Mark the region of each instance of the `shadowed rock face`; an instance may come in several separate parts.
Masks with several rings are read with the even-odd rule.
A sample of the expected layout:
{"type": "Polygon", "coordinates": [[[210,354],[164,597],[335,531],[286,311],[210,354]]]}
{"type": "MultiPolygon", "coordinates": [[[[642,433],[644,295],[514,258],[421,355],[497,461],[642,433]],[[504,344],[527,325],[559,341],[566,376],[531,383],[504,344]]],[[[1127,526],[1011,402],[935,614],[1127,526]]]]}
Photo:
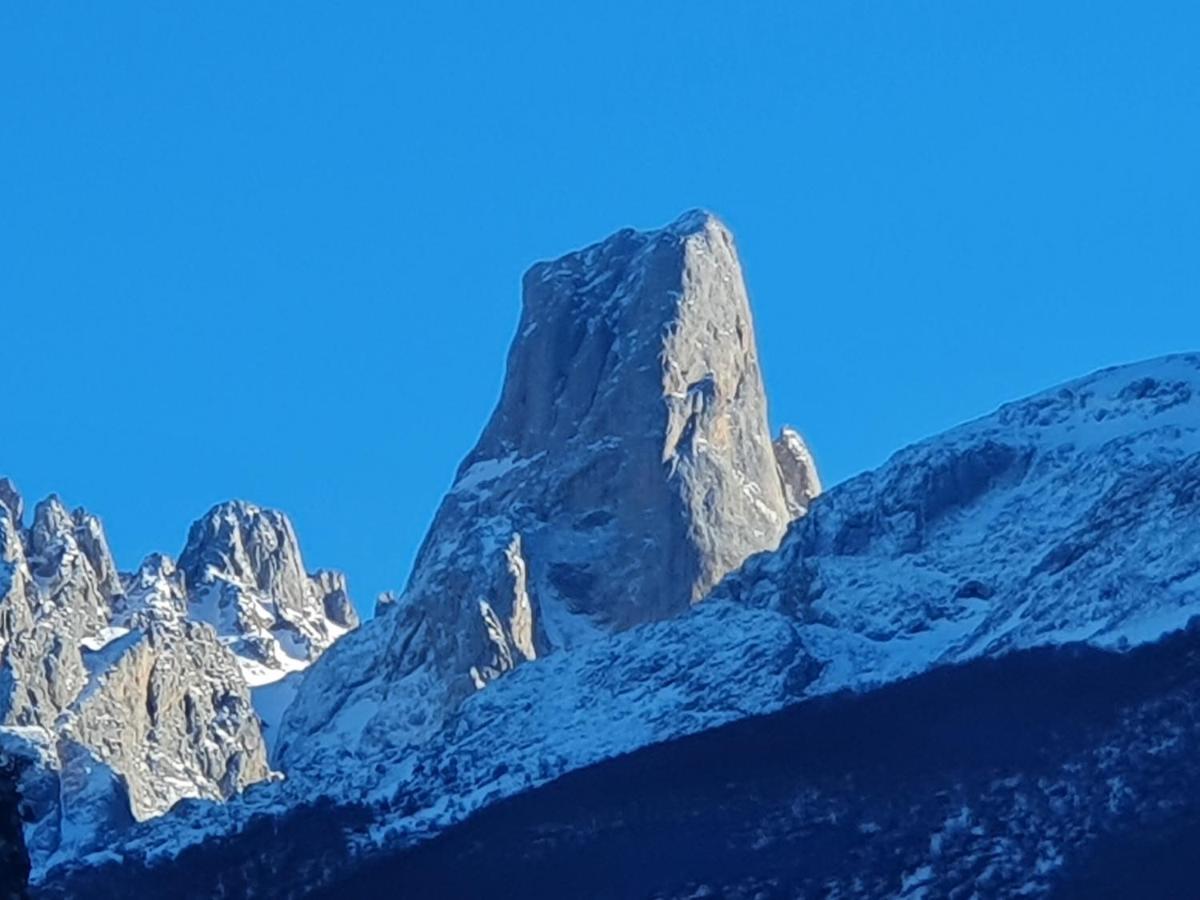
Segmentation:
{"type": "Polygon", "coordinates": [[[20,807],[21,798],[17,789],[18,777],[17,766],[0,751],[0,897],[4,900],[16,900],[25,896],[30,866],[22,830],[20,807]]]}
{"type": "MultiPolygon", "coordinates": [[[[732,237],[709,213],[692,212],[658,232],[621,231],[597,245],[530,268],[523,281],[523,307],[499,402],[478,443],[464,460],[420,550],[405,594],[308,674],[285,723],[279,758],[286,763],[306,735],[326,729],[333,717],[355,718],[332,729],[357,740],[365,708],[379,708],[367,731],[429,733],[458,701],[523,661],[578,646],[594,637],[683,613],[750,554],[775,547],[802,505],[793,504],[768,429],[766,402],[747,296],[732,237]]],[[[817,483],[810,459],[806,498],[817,483]]]]}

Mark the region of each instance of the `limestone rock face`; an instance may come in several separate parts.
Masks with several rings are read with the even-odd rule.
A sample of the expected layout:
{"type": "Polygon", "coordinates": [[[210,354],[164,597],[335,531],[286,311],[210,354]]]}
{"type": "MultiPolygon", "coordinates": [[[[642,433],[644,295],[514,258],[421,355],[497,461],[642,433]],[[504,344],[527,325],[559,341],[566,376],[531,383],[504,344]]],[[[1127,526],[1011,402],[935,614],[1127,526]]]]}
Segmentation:
{"type": "Polygon", "coordinates": [[[309,671],[284,722],[276,756],[285,765],[296,762],[306,736],[325,730],[352,742],[373,734],[386,740],[432,733],[447,711],[472,692],[525,661],[576,647],[606,634],[681,614],[751,554],[775,547],[795,514],[771,438],[750,308],[732,236],[710,213],[692,212],[657,232],[621,231],[603,242],[529,269],[523,280],[523,307],[498,404],[475,448],[465,457],[429,531],[403,595],[378,606],[378,616],[309,671]]]}
{"type": "MultiPolygon", "coordinates": [[[[34,611],[33,605],[34,599],[30,576],[21,535],[20,500],[19,495],[13,505],[0,504],[0,654],[15,634],[28,628],[32,623],[34,611]]],[[[0,485],[8,483],[6,478],[0,485]]]]}
{"type": "Polygon", "coordinates": [[[812,453],[798,432],[785,426],[773,444],[774,453],[783,484],[785,498],[790,514],[795,518],[806,513],[813,499],[821,493],[821,483],[812,453]]]}
{"type": "Polygon", "coordinates": [[[0,506],[7,510],[10,521],[20,528],[23,521],[23,512],[24,506],[22,497],[11,480],[6,477],[0,479],[0,506]]]}
{"type": "Polygon", "coordinates": [[[182,573],[168,555],[153,552],[144,560],[136,572],[123,578],[124,593],[114,604],[113,620],[115,625],[144,629],[157,622],[178,622],[188,614],[187,592],[182,573]]]}
{"type": "Polygon", "coordinates": [[[36,580],[42,604],[64,611],[84,632],[98,631],[107,624],[109,602],[119,588],[119,580],[102,530],[98,522],[81,508],[70,514],[57,496],[52,495],[35,506],[31,528],[27,532],[26,555],[32,573],[36,580]]]}
{"type": "Polygon", "coordinates": [[[311,575],[306,571],[291,521],[281,513],[237,500],[216,506],[192,526],[178,564],[189,592],[190,616],[210,623],[239,659],[248,682],[253,685],[268,683],[306,666],[349,629],[359,624],[348,597],[344,577],[337,573],[323,572],[311,575]]]}
{"type": "Polygon", "coordinates": [[[185,620],[176,624],[153,622],[144,630],[135,630],[93,653],[85,651],[85,659],[94,671],[87,686],[70,706],[66,732],[126,778],[133,814],[139,820],[159,814],[184,797],[228,798],[269,774],[263,740],[246,685],[235,660],[209,625],[185,620]]]}
{"type": "Polygon", "coordinates": [[[36,505],[29,528],[23,527],[21,497],[9,480],[0,480],[0,750],[26,760],[21,790],[39,799],[26,836],[36,866],[96,849],[133,822],[159,815],[184,798],[227,799],[270,775],[262,729],[263,715],[255,710],[249,680],[262,685],[304,666],[357,621],[343,575],[333,572],[305,573],[291,522],[279,513],[240,502],[220,505],[193,526],[180,566],[163,553],[150,554],[133,574],[119,574],[99,519],[80,508],[71,513],[54,495],[36,505]],[[269,662],[281,656],[292,664],[273,668],[269,662]]]}

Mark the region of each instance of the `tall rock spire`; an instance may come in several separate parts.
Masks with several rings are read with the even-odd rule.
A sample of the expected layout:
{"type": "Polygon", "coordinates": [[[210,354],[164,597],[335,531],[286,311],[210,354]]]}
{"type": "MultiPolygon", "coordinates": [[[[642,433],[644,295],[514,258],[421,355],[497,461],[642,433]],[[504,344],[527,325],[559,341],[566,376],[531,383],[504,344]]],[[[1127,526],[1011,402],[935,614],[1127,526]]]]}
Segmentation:
{"type": "Polygon", "coordinates": [[[523,280],[523,308],[499,401],[475,448],[466,456],[422,546],[404,595],[381,618],[335,648],[310,672],[292,709],[279,750],[285,757],[298,734],[321,727],[338,709],[364,708],[345,699],[347,682],[374,696],[389,714],[434,727],[440,716],[411,711],[442,691],[442,710],[522,661],[575,646],[589,637],[680,614],[748,556],[776,546],[793,516],[771,438],[750,309],[734,242],[727,228],[709,213],[695,210],[656,232],[624,230],[593,246],[532,267],[523,280]]]}

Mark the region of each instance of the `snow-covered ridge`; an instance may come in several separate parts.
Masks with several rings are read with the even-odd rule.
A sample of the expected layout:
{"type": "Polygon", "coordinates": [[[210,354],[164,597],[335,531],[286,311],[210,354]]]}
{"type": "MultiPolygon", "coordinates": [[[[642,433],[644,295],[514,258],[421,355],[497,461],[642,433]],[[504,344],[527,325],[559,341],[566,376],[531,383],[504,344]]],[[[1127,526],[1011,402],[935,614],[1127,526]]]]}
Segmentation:
{"type": "Polygon", "coordinates": [[[346,802],[371,802],[378,823],[359,849],[402,844],[435,833],[483,806],[568,771],[642,746],[840,690],[866,690],[940,665],[1024,647],[1078,641],[1119,648],[1151,642],[1200,613],[1200,355],[1182,355],[1111,369],[1000,408],[996,413],[899,452],[885,466],[830,489],[792,527],[778,550],[758,555],[719,585],[710,598],[680,617],[634,628],[529,662],[466,699],[433,738],[413,741],[398,731],[389,743],[347,745],[339,733],[317,738],[305,766],[237,803],[186,811],[139,832],[120,852],[154,860],[265,811],[282,812],[323,792],[346,802]]]}
{"type": "Polygon", "coordinates": [[[755,558],[714,593],[751,606],[778,609],[804,619],[815,642],[826,643],[827,666],[818,685],[863,687],[942,663],[1041,644],[1083,641],[1106,647],[1133,646],[1179,628],[1200,611],[1200,552],[1197,548],[1197,486],[1200,474],[1200,355],[1185,354],[1109,369],[1002,408],[996,413],[899,452],[884,467],[838,486],[814,504],[809,516],[797,522],[776,553],[755,558]]]}
{"type": "Polygon", "coordinates": [[[68,859],[115,840],[133,821],[158,816],[184,798],[226,799],[270,774],[262,730],[279,719],[273,693],[265,714],[255,710],[250,688],[303,668],[357,621],[339,573],[305,573],[291,524],[282,515],[241,502],[219,505],[193,527],[179,567],[166,554],[151,554],[134,573],[118,574],[100,520],[80,508],[70,513],[54,495],[37,505],[28,529],[20,496],[10,481],[0,478],[0,752],[25,760],[22,788],[34,816],[26,835],[36,867],[68,859]],[[254,652],[263,647],[284,647],[273,656],[254,652]]]}

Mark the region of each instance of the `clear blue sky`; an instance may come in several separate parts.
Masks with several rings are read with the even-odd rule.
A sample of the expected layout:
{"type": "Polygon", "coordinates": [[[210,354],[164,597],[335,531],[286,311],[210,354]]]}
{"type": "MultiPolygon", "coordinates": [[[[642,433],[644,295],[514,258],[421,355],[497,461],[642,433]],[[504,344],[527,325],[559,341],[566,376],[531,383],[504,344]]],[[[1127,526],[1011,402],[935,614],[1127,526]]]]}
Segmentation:
{"type": "Polygon", "coordinates": [[[310,564],[344,568],[361,607],[380,589],[400,586],[435,507],[494,404],[519,308],[518,281],[525,267],[628,226],[656,227],[690,206],[711,207],[734,228],[749,280],[775,423],[792,422],[810,438],[829,483],[879,463],[898,447],[1034,390],[1105,365],[1200,346],[1200,16],[1194,3],[871,2],[445,4],[441,3],[159,4],[7,3],[0,10],[0,351],[6,387],[0,465],[31,496],[53,491],[102,515],[124,568],[155,548],[178,553],[189,522],[217,500],[241,496],[291,513],[310,564]]]}

